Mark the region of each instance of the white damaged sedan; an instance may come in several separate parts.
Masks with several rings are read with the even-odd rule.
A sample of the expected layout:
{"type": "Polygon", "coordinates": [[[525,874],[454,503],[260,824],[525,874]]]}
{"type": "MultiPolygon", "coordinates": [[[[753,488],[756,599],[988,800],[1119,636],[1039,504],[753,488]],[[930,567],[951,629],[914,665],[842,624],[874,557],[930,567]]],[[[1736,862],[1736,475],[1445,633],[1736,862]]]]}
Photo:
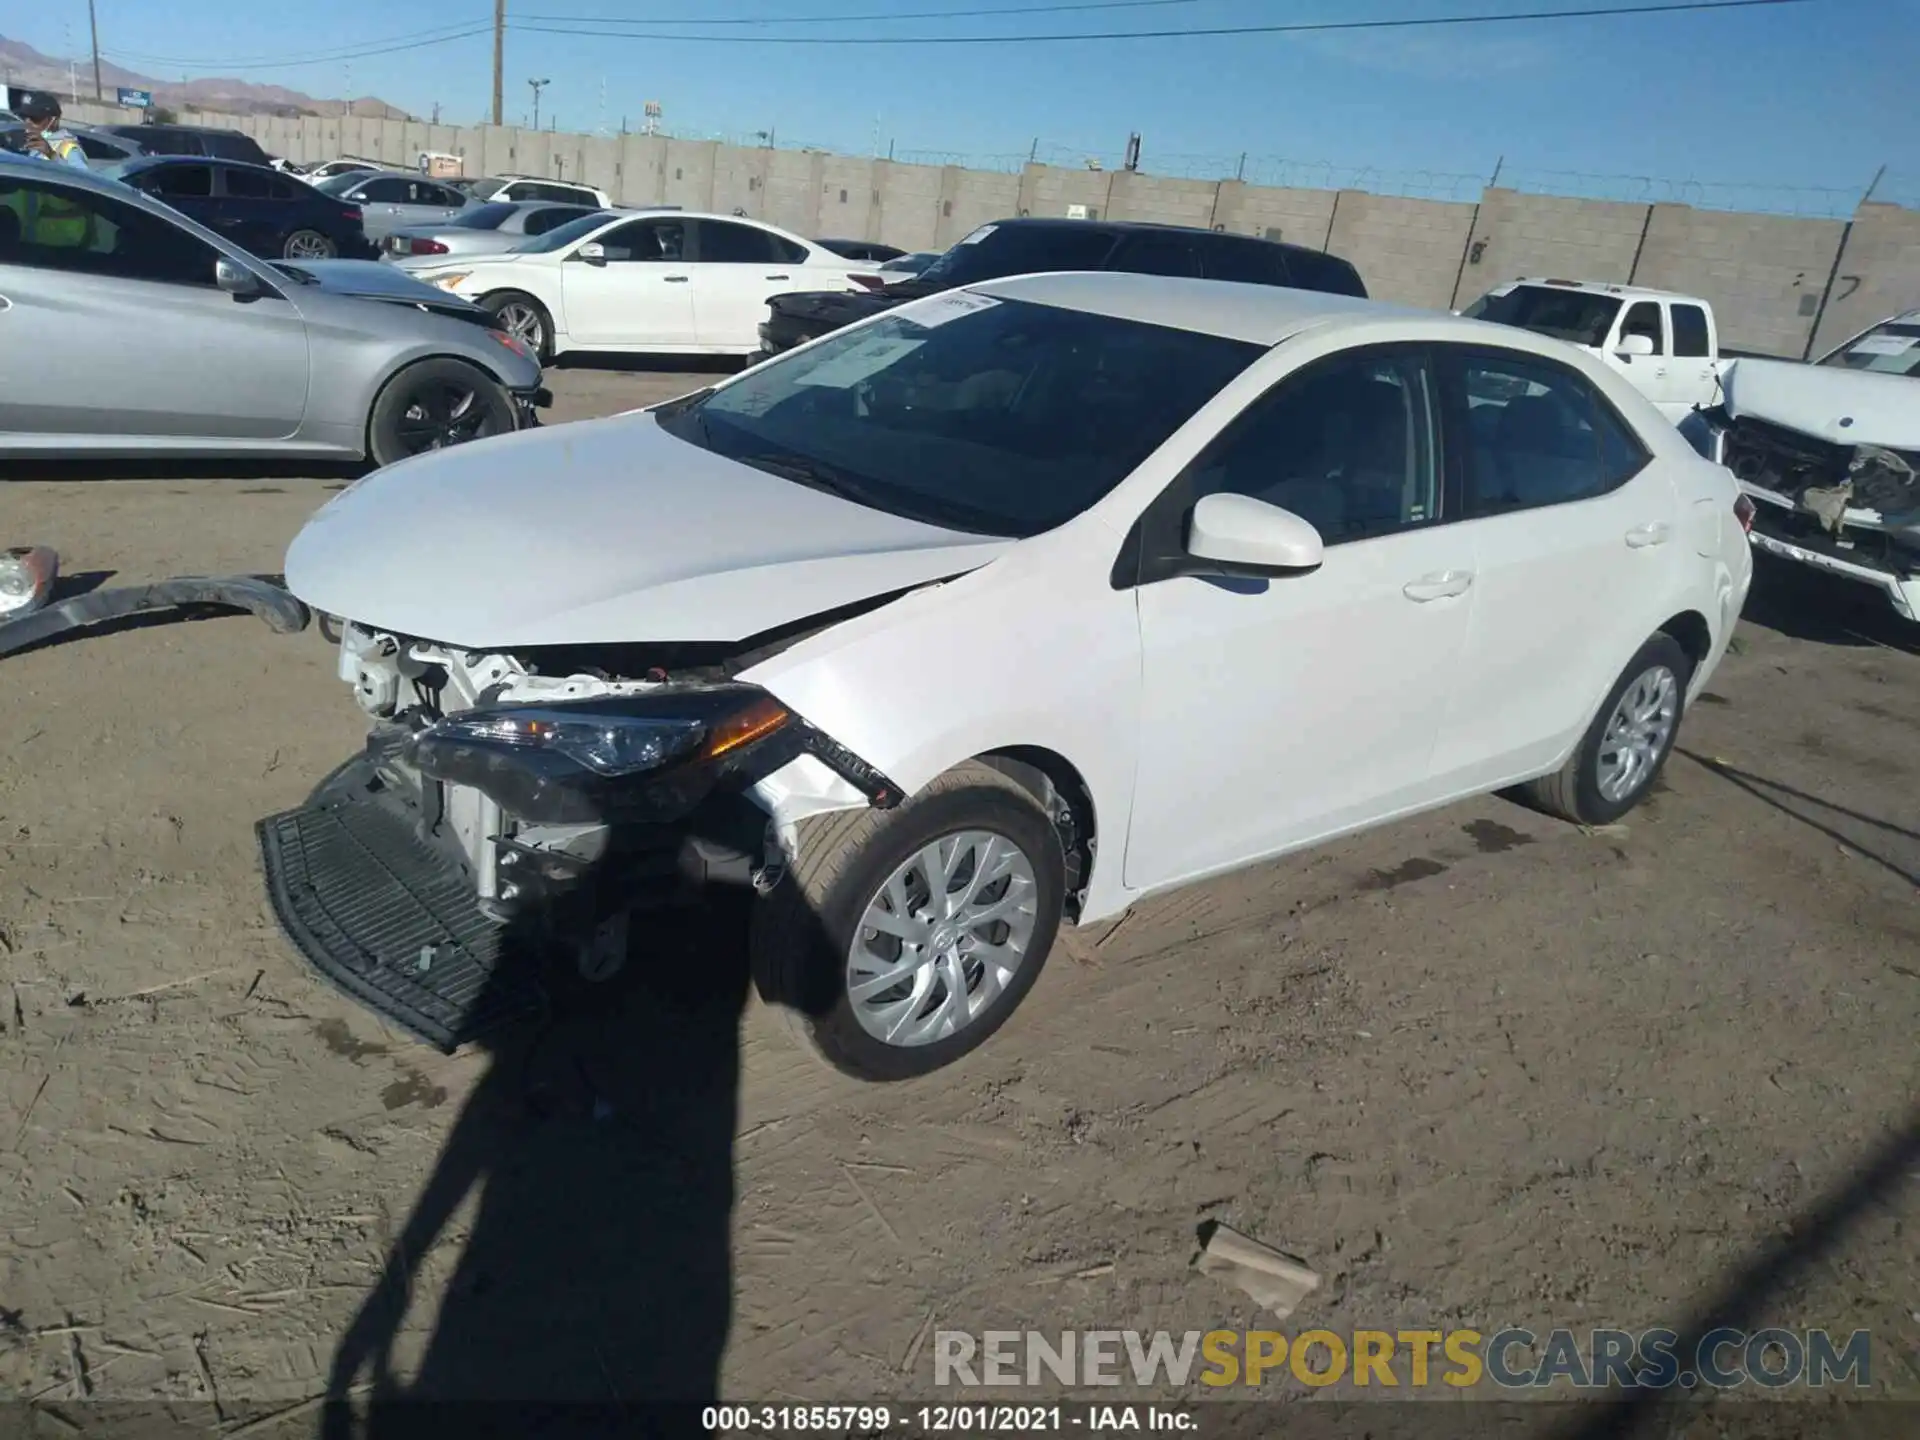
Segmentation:
{"type": "Polygon", "coordinates": [[[1143,897],[1474,794],[1523,784],[1539,806],[1579,823],[1611,822],[1644,797],[1727,643],[1749,587],[1748,501],[1623,379],[1552,340],[1474,321],[1316,293],[1122,274],[1059,274],[996,281],[910,303],[661,407],[422,457],[376,472],[322,508],[289,549],[287,585],[339,627],[339,674],[375,722],[367,745],[301,807],[260,824],[269,885],[284,929],[321,972],[419,1035],[447,1047],[539,999],[537,955],[562,952],[593,977],[644,948],[645,907],[711,885],[753,886],[755,981],[836,1067],[880,1080],[948,1065],[994,1033],[1037,981],[1060,926],[1108,919],[1143,897]]]}

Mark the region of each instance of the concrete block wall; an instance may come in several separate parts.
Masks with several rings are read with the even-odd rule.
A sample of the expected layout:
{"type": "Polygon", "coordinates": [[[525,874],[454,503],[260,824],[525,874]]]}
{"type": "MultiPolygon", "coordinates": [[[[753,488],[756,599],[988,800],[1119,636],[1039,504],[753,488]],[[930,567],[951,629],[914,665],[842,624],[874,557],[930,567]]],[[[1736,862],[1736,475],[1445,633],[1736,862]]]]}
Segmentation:
{"type": "MultiPolygon", "coordinates": [[[[1920,211],[1865,203],[1851,222],[1540,196],[1493,187],[1475,204],[1098,171],[1029,164],[1017,174],[633,135],[601,137],[487,126],[455,127],[357,117],[220,116],[195,112],[183,119],[241,129],[272,152],[304,163],[354,154],[410,169],[423,149],[460,155],[469,175],[514,172],[579,179],[606,189],[623,205],[674,204],[693,210],[743,211],[806,235],[876,240],[914,250],[944,249],[983,223],[1018,215],[1065,217],[1076,204],[1103,218],[1195,225],[1331,250],[1353,261],[1376,297],[1442,309],[1463,306],[1497,284],[1526,274],[1638,283],[1702,295],[1714,304],[1727,347],[1792,356],[1823,351],[1891,312],[1920,307],[1920,211]]],[[[71,118],[90,123],[138,123],[140,112],[79,102],[71,118]]]]}
{"type": "Polygon", "coordinates": [[[1356,265],[1374,298],[1436,309],[1449,309],[1476,208],[1460,203],[1371,195],[1362,191],[1340,191],[1333,207],[1326,249],[1356,265]]]}
{"type": "Polygon", "coordinates": [[[1485,192],[1477,209],[1466,265],[1454,295],[1454,307],[1464,307],[1496,285],[1521,276],[1547,276],[1624,283],[1631,279],[1651,207],[1640,204],[1533,195],[1492,187],[1485,192]]]}
{"type": "Polygon", "coordinates": [[[1877,321],[1895,313],[1920,308],[1920,211],[1878,203],[1863,204],[1848,229],[1833,278],[1832,290],[1814,338],[1810,358],[1817,358],[1877,321]]]}

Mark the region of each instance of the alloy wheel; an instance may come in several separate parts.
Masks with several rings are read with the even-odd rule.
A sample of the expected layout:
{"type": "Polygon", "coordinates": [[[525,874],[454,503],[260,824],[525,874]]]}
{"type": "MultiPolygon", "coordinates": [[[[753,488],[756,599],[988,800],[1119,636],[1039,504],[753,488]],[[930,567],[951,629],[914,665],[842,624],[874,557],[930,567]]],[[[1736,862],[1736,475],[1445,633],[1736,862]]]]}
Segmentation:
{"type": "Polygon", "coordinates": [[[406,454],[414,455],[445,448],[479,438],[486,434],[491,417],[489,408],[473,386],[439,381],[429,381],[421,384],[410,398],[396,426],[397,438],[406,454]]]}
{"type": "Polygon", "coordinates": [[[1597,787],[1602,798],[1616,804],[1636,794],[1648,781],[1665,752],[1677,722],[1679,707],[1679,684],[1673,671],[1664,665],[1654,665],[1634,678],[1622,693],[1610,717],[1597,753],[1597,787]]]}

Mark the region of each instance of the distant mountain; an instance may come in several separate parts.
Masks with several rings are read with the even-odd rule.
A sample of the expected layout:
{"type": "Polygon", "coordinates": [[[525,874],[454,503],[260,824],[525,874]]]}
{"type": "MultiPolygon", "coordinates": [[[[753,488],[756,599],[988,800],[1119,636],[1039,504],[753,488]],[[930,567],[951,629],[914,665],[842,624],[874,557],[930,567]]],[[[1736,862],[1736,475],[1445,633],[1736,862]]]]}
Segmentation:
{"type": "MultiPolygon", "coordinates": [[[[175,83],[133,71],[102,59],[100,74],[105,101],[112,104],[117,87],[150,90],[156,104],[178,109],[195,109],[233,113],[340,115],[345,113],[376,118],[409,119],[408,113],[375,97],[346,100],[320,99],[286,87],[226,77],[207,77],[175,83]]],[[[71,99],[70,79],[77,84],[79,100],[92,100],[93,72],[90,56],[71,62],[43,54],[26,43],[0,36],[0,72],[8,86],[49,90],[71,99]]]]}

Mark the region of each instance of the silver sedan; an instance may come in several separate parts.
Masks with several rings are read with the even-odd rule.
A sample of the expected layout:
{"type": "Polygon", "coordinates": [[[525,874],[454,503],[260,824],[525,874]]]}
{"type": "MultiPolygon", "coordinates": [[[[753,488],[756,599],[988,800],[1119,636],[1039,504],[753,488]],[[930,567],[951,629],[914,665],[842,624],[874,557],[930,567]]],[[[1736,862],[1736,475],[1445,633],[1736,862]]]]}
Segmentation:
{"type": "Polygon", "coordinates": [[[388,235],[382,246],[383,258],[448,257],[502,253],[564,224],[597,212],[594,206],[533,201],[485,203],[442,222],[404,227],[388,235]]]}
{"type": "Polygon", "coordinates": [[[180,214],[103,175],[0,154],[0,456],[57,458],[174,455],[302,456],[390,463],[416,453],[521,428],[544,398],[539,362],[525,345],[500,329],[486,312],[373,262],[273,265],[251,256],[180,214]]]}

